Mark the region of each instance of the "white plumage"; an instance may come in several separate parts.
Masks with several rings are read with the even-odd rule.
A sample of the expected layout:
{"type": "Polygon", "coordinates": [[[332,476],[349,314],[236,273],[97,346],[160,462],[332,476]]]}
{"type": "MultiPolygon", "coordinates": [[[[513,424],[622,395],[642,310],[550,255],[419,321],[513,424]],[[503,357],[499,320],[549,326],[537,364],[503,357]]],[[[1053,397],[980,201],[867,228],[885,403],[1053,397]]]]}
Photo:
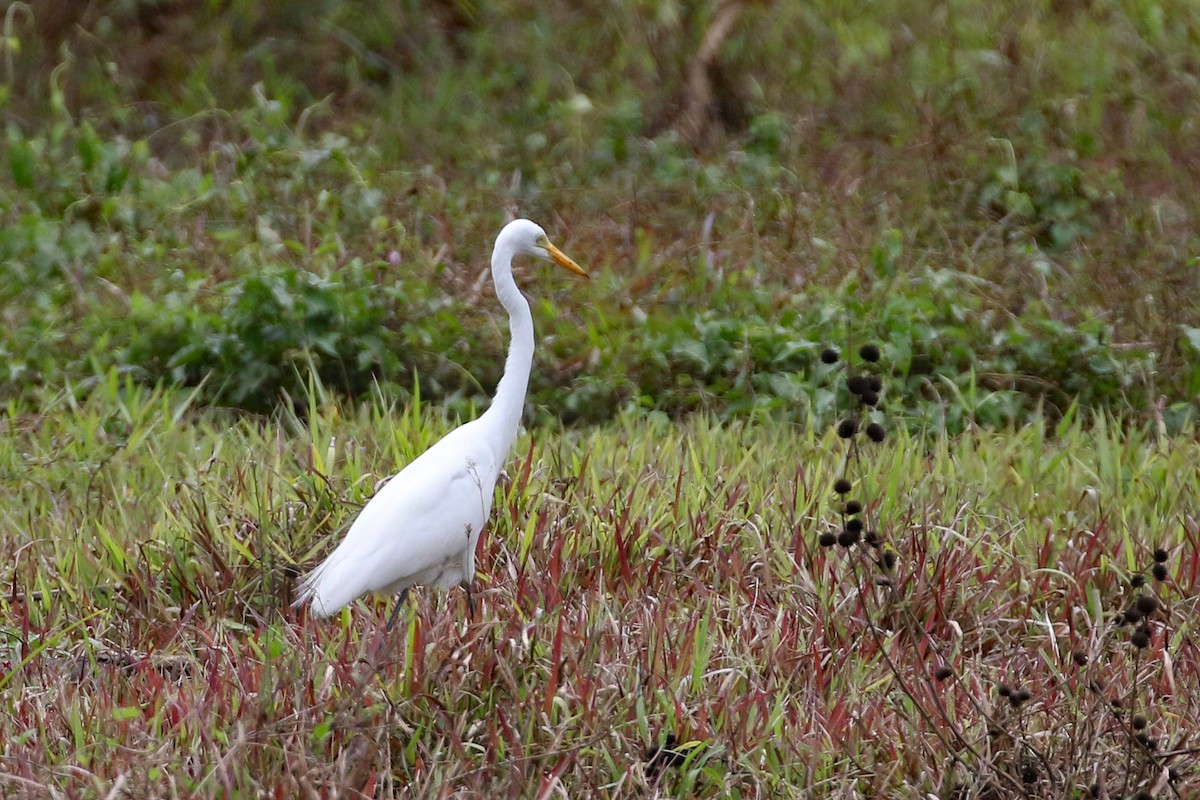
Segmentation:
{"type": "Polygon", "coordinates": [[[363,509],[338,547],[300,582],[296,606],[308,603],[316,616],[328,617],[366,592],[401,595],[388,623],[389,630],[409,588],[422,584],[448,589],[459,584],[466,589],[472,614],[476,543],[490,513],[496,481],[518,431],[534,352],[533,324],[528,304],[512,278],[511,261],[516,254],[548,259],[579,275],[587,276],[582,268],[550,243],[542,227],[520,218],[505,226],[496,239],[491,266],[497,295],[510,317],[511,340],[504,373],[492,403],[484,415],[455,429],[392,477],[363,509]]]}

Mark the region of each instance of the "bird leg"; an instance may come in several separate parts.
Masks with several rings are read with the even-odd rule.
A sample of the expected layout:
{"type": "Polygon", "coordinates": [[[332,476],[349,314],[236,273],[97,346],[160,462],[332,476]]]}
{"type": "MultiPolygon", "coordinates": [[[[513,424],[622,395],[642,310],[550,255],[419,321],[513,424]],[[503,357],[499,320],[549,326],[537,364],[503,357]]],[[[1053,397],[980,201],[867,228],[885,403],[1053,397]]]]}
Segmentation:
{"type": "Polygon", "coordinates": [[[463,582],[463,587],[466,592],[469,614],[469,620],[473,621],[475,617],[476,606],[473,594],[473,590],[472,581],[463,582]]]}
{"type": "Polygon", "coordinates": [[[385,633],[390,633],[401,609],[405,603],[409,590],[407,587],[400,592],[394,608],[389,618],[385,628],[385,633]]]}

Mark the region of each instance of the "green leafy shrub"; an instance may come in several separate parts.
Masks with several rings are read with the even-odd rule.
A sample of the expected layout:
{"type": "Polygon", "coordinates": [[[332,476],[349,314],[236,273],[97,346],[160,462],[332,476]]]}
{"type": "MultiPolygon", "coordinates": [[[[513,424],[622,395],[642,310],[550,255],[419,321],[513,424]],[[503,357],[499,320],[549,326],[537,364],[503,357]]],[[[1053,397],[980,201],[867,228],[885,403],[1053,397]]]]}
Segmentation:
{"type": "MultiPolygon", "coordinates": [[[[588,420],[602,419],[624,405],[679,415],[701,410],[727,418],[765,411],[784,415],[833,413],[832,397],[820,389],[819,351],[837,336],[848,335],[851,341],[879,340],[896,372],[898,394],[887,399],[894,410],[903,411],[917,428],[930,424],[956,432],[971,424],[1016,425],[1039,409],[1061,414],[1074,403],[1126,413],[1141,409],[1153,360],[1147,352],[1112,347],[1107,326],[1093,319],[1075,326],[1048,318],[1037,308],[1018,318],[987,309],[980,298],[969,291],[971,277],[947,270],[927,271],[913,278],[880,282],[873,287],[795,295],[769,320],[758,314],[732,315],[709,309],[686,317],[669,312],[650,316],[628,337],[609,340],[587,380],[574,384],[552,404],[588,420]]],[[[546,388],[535,379],[534,394],[539,397],[546,388]]]]}
{"type": "Polygon", "coordinates": [[[1008,229],[1025,231],[1041,245],[1061,252],[1092,231],[1094,213],[1098,199],[1097,192],[1085,183],[1081,169],[1072,162],[1060,163],[1031,154],[1017,163],[1011,161],[994,169],[988,179],[982,183],[978,195],[979,206],[988,214],[1002,223],[1008,229]]]}
{"type": "MultiPolygon", "coordinates": [[[[151,174],[142,145],[101,139],[90,126],[61,123],[38,138],[10,129],[12,180],[26,189],[24,211],[0,232],[0,261],[5,269],[8,332],[0,345],[0,361],[9,387],[82,376],[116,365],[143,380],[203,386],[202,400],[262,411],[301,391],[311,369],[328,388],[362,397],[376,381],[400,395],[419,379],[423,396],[467,415],[486,402],[501,373],[506,330],[495,306],[469,309],[434,278],[444,266],[419,259],[422,238],[442,239],[418,199],[389,204],[350,158],[348,140],[325,134],[315,145],[295,135],[262,98],[237,118],[248,138],[213,164],[160,177],[151,174]],[[377,253],[388,245],[414,250],[398,256],[413,268],[400,281],[391,265],[342,255],[347,234],[377,253]],[[195,250],[175,208],[216,217],[195,250]],[[157,269],[148,280],[130,281],[130,252],[157,269]],[[346,190],[334,196],[322,187],[341,183],[346,190]]],[[[827,415],[833,400],[815,388],[816,355],[834,329],[887,342],[904,390],[892,400],[920,423],[958,430],[969,424],[1013,424],[1042,406],[1062,409],[1077,401],[1087,407],[1139,410],[1148,355],[1112,349],[1107,327],[1093,321],[1074,328],[1034,306],[1014,318],[985,303],[971,276],[950,269],[905,276],[905,235],[886,226],[868,253],[875,282],[782,295],[753,262],[711,281],[706,275],[681,276],[665,297],[707,296],[707,310],[697,312],[677,299],[649,305],[641,323],[603,302],[590,308],[591,327],[545,303],[538,313],[543,342],[529,400],[537,415],[598,423],[630,407],[680,416],[699,410],[728,418],[755,413],[827,415]],[[581,370],[578,353],[595,354],[581,370]]],[[[744,155],[702,165],[669,137],[641,151],[661,191],[693,190],[715,204],[732,190],[770,199],[769,186],[796,179],[763,153],[783,145],[785,134],[773,119],[762,118],[744,155]]],[[[1034,197],[1055,197],[1057,182],[1030,179],[1021,186],[1049,186],[1034,197]]],[[[1039,201],[1047,214],[1072,220],[1078,213],[1039,201]]]]}
{"type": "Polygon", "coordinates": [[[200,283],[167,295],[160,303],[138,293],[132,298],[131,321],[137,330],[127,353],[128,362],[141,368],[147,376],[186,385],[210,382],[209,395],[213,402],[261,411],[273,407],[283,396],[301,397],[310,369],[329,387],[353,395],[366,394],[374,378],[386,378],[399,371],[400,354],[396,335],[383,325],[388,314],[387,299],[363,279],[364,266],[356,260],[337,281],[292,268],[272,265],[230,281],[216,292],[215,302],[199,303],[200,283]]]}

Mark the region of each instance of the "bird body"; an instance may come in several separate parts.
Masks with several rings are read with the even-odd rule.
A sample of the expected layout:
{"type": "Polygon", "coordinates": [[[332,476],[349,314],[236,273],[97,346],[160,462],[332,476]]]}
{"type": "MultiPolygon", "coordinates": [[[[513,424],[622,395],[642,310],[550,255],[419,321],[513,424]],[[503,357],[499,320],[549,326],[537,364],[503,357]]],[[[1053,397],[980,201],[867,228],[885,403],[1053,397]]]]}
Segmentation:
{"type": "Polygon", "coordinates": [[[492,274],[498,297],[510,316],[511,339],[504,373],[491,405],[482,416],[455,429],[393,476],[364,507],[341,543],[320,565],[301,580],[296,606],[308,603],[316,616],[328,617],[366,592],[404,595],[412,586],[427,585],[444,588],[463,585],[473,608],[471,588],[475,572],[475,546],[490,514],[495,484],[518,431],[534,353],[534,334],[530,307],[513,280],[511,268],[512,257],[523,254],[546,258],[575,273],[586,276],[586,272],[549,242],[543,229],[528,220],[514,220],[498,235],[492,258],[492,274]]]}
{"type": "Polygon", "coordinates": [[[450,588],[473,576],[475,545],[489,514],[500,465],[489,447],[474,436],[471,422],[447,435],[389,480],[363,509],[340,545],[301,585],[301,594],[311,602],[313,613],[325,618],[366,592],[394,595],[419,584],[450,588]]]}

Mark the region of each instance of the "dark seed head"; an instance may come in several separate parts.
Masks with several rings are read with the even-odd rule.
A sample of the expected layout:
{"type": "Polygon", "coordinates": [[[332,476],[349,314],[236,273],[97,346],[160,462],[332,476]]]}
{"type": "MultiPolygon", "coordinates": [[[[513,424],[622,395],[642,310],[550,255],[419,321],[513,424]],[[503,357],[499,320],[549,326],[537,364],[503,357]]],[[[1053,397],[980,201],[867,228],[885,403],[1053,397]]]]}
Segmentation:
{"type": "Polygon", "coordinates": [[[826,364],[834,364],[839,360],[840,354],[838,350],[834,348],[825,348],[820,355],[820,360],[826,364]]]}
{"type": "Polygon", "coordinates": [[[1001,697],[1011,697],[1013,694],[1013,690],[1011,686],[1005,683],[1000,683],[997,689],[998,693],[1001,697]]]}
{"type": "Polygon", "coordinates": [[[1021,777],[1024,784],[1031,784],[1036,782],[1038,778],[1038,774],[1036,768],[1032,765],[1027,765],[1022,770],[1021,777]]]}
{"type": "Polygon", "coordinates": [[[845,513],[849,515],[859,514],[862,510],[862,503],[856,500],[851,500],[846,503],[845,508],[845,513]]]}
{"type": "Polygon", "coordinates": [[[1143,715],[1135,715],[1130,722],[1135,730],[1141,730],[1146,728],[1148,724],[1148,720],[1143,715]]]}
{"type": "Polygon", "coordinates": [[[1135,739],[1144,746],[1148,746],[1150,738],[1145,732],[1140,732],[1135,735],[1135,739]]]}
{"type": "Polygon", "coordinates": [[[840,438],[848,439],[855,435],[858,429],[858,423],[855,419],[846,418],[839,422],[837,429],[837,433],[840,438]]]}
{"type": "Polygon", "coordinates": [[[831,532],[824,532],[818,537],[818,542],[821,547],[832,547],[837,541],[837,535],[831,532]]]}
{"type": "Polygon", "coordinates": [[[881,542],[878,532],[874,530],[868,530],[864,535],[864,540],[870,547],[877,548],[881,542]]]}
{"type": "Polygon", "coordinates": [[[1072,654],[1072,658],[1075,664],[1080,667],[1085,667],[1088,663],[1088,658],[1086,653],[1081,650],[1075,650],[1072,654]]]}
{"type": "Polygon", "coordinates": [[[879,394],[871,391],[864,391],[860,397],[862,404],[867,406],[874,407],[879,403],[879,394]]]}
{"type": "Polygon", "coordinates": [[[949,678],[954,674],[952,669],[948,666],[941,666],[935,671],[934,676],[936,680],[943,681],[949,678]]]}
{"type": "Polygon", "coordinates": [[[1164,563],[1155,563],[1152,568],[1152,573],[1155,579],[1159,581],[1165,581],[1168,575],[1168,571],[1164,563]]]}
{"type": "Polygon", "coordinates": [[[1141,587],[1145,585],[1145,578],[1141,574],[1131,577],[1129,583],[1131,587],[1136,589],[1141,587]]]}
{"type": "Polygon", "coordinates": [[[867,344],[860,347],[859,354],[864,361],[871,362],[877,362],[880,358],[881,353],[879,347],[873,344],[867,344]]]}
{"type": "Polygon", "coordinates": [[[1022,688],[1017,690],[1016,690],[1010,698],[1010,701],[1013,705],[1018,707],[1031,699],[1031,693],[1028,689],[1022,688]]]}
{"type": "Polygon", "coordinates": [[[880,423],[872,422],[867,426],[866,431],[868,438],[877,443],[884,441],[886,434],[884,427],[880,423]]]}
{"type": "Polygon", "coordinates": [[[1159,608],[1159,601],[1154,595],[1145,594],[1138,597],[1136,601],[1136,608],[1144,615],[1148,616],[1154,613],[1159,608]]]}
{"type": "Polygon", "coordinates": [[[1143,615],[1139,609],[1135,606],[1131,606],[1125,610],[1124,615],[1125,620],[1130,623],[1135,623],[1141,620],[1143,615]]]}
{"type": "Polygon", "coordinates": [[[852,518],[847,521],[845,526],[847,530],[857,534],[861,534],[864,527],[862,520],[857,518],[852,518]]]}
{"type": "Polygon", "coordinates": [[[1180,779],[1180,773],[1174,768],[1168,768],[1168,778],[1169,782],[1174,783],[1178,782],[1180,779]]]}
{"type": "Polygon", "coordinates": [[[890,577],[884,576],[875,576],[874,583],[878,586],[885,587],[889,587],[894,585],[894,583],[890,577]]]}
{"type": "Polygon", "coordinates": [[[860,374],[856,374],[847,378],[846,383],[848,390],[853,394],[860,396],[868,390],[868,380],[867,376],[860,374]]]}
{"type": "Polygon", "coordinates": [[[877,394],[882,391],[883,385],[882,379],[877,375],[870,375],[867,380],[868,382],[868,387],[869,391],[877,393],[877,394]]]}
{"type": "Polygon", "coordinates": [[[851,481],[844,477],[836,480],[834,484],[834,489],[836,493],[845,495],[850,492],[852,488],[852,484],[851,481]]]}
{"type": "MultiPolygon", "coordinates": [[[[859,541],[860,535],[860,531],[851,530],[848,526],[837,536],[837,543],[841,546],[847,548],[851,547],[859,541]]],[[[851,520],[852,522],[857,520],[851,520]]]]}
{"type": "Polygon", "coordinates": [[[1167,561],[1169,557],[1168,551],[1161,547],[1155,549],[1153,555],[1153,560],[1157,563],[1163,563],[1167,561]]]}
{"type": "Polygon", "coordinates": [[[897,559],[897,557],[895,553],[891,551],[887,551],[883,553],[880,563],[883,569],[887,571],[894,569],[897,559]]]}
{"type": "Polygon", "coordinates": [[[1089,796],[1093,798],[1100,798],[1101,789],[1100,784],[1094,783],[1089,787],[1088,792],[1089,796]]]}
{"type": "Polygon", "coordinates": [[[1131,635],[1131,642],[1136,648],[1143,649],[1149,646],[1150,639],[1150,633],[1148,629],[1144,627],[1138,627],[1131,635]]]}

